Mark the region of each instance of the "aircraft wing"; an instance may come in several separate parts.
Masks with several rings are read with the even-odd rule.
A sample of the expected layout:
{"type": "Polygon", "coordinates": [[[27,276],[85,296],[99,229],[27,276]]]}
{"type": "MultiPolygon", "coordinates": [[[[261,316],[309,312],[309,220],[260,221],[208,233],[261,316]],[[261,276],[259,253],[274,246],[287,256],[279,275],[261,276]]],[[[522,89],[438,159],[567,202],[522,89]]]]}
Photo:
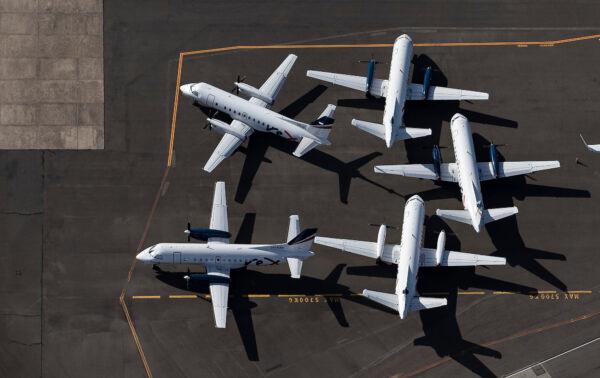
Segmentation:
{"type": "MultiPolygon", "coordinates": [[[[367,257],[377,259],[377,243],[373,242],[360,241],[356,240],[342,239],[323,237],[316,237],[314,242],[318,244],[341,250],[341,251],[348,252],[367,257]]],[[[392,263],[393,261],[394,263],[393,254],[394,245],[390,244],[385,244],[382,253],[381,260],[392,263]]]]}
{"type": "Polygon", "coordinates": [[[589,151],[593,152],[598,153],[600,152],[600,144],[596,144],[592,145],[588,144],[587,143],[583,137],[581,133],[580,136],[580,137],[583,143],[589,151]]]}
{"type": "MultiPolygon", "coordinates": [[[[243,143],[245,139],[241,139],[233,134],[225,133],[219,143],[206,163],[203,169],[210,173],[225,159],[233,154],[238,147],[243,143]]],[[[235,120],[231,122],[231,126],[243,131],[246,139],[253,133],[253,129],[239,121],[235,120]]]]}
{"type": "MultiPolygon", "coordinates": [[[[221,181],[216,183],[215,188],[213,200],[211,216],[210,223],[210,229],[218,230],[222,231],[229,232],[228,228],[228,224],[227,207],[226,198],[225,183],[221,181]]],[[[212,242],[229,243],[229,238],[209,238],[207,242],[212,242]]]]}
{"type": "Polygon", "coordinates": [[[226,267],[214,265],[206,265],[207,272],[205,273],[211,278],[209,283],[210,289],[211,300],[213,307],[215,326],[218,328],[225,328],[226,326],[227,305],[228,301],[229,281],[230,277],[228,268],[226,267]]]}
{"type": "MultiPolygon", "coordinates": [[[[332,83],[332,84],[346,87],[360,91],[366,92],[367,88],[367,77],[351,75],[319,71],[307,70],[307,76],[320,80],[332,83]]],[[[386,96],[387,80],[373,79],[371,84],[370,93],[375,96],[382,97],[386,96]]]]}
{"type": "MultiPolygon", "coordinates": [[[[529,174],[538,171],[559,168],[560,166],[559,161],[526,161],[522,162],[498,162],[497,176],[498,178],[529,174]]],[[[480,179],[482,181],[490,180],[495,178],[493,174],[493,167],[491,162],[482,162],[477,163],[480,179]]]]}
{"type": "MultiPolygon", "coordinates": [[[[438,178],[433,164],[408,164],[406,165],[384,165],[374,166],[374,172],[379,173],[398,175],[423,179],[437,180],[438,178]]],[[[455,163],[450,163],[448,164],[440,164],[440,175],[439,179],[443,181],[454,182],[458,182],[458,171],[455,163]]]]}
{"type": "MultiPolygon", "coordinates": [[[[275,100],[277,96],[284,84],[297,58],[297,56],[293,54],[289,54],[286,58],[264,83],[258,90],[267,97],[275,100]]],[[[266,107],[270,107],[267,103],[257,98],[251,98],[250,102],[266,107]]]]}
{"type": "Polygon", "coordinates": [[[410,83],[406,100],[489,100],[489,95],[488,93],[465,90],[444,87],[436,86],[430,86],[427,99],[423,93],[423,84],[410,83]]]}
{"type": "MultiPolygon", "coordinates": [[[[506,265],[506,259],[501,257],[497,257],[475,254],[444,250],[439,266],[469,266],[492,265],[506,265]]],[[[420,267],[433,267],[438,266],[436,259],[436,249],[425,248],[421,248],[420,260],[420,267]]]]}

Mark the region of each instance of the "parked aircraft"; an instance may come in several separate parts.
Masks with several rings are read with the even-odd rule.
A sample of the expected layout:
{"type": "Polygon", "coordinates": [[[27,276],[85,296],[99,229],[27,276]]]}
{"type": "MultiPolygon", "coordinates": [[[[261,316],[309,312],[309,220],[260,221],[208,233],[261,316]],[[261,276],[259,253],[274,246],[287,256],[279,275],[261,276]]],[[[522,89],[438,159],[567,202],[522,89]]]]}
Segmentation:
{"type": "Polygon", "coordinates": [[[423,297],[417,296],[416,287],[419,267],[454,266],[506,265],[506,258],[465,253],[446,250],[445,245],[446,236],[443,230],[439,235],[436,248],[432,249],[423,247],[424,234],[423,227],[425,212],[424,202],[418,195],[414,195],[406,202],[402,230],[402,237],[400,245],[385,244],[386,232],[386,225],[380,226],[376,242],[371,242],[323,237],[316,237],[315,243],[391,263],[397,264],[397,275],[395,292],[393,294],[367,290],[362,291],[364,296],[382,305],[398,311],[401,319],[405,319],[409,311],[417,311],[430,308],[445,306],[447,302],[446,298],[423,297]]]}
{"type": "Polygon", "coordinates": [[[383,80],[374,78],[375,65],[380,63],[374,59],[368,60],[368,68],[367,77],[309,70],[306,76],[364,92],[369,96],[386,98],[382,124],[353,119],[352,124],[360,129],[384,140],[389,149],[395,141],[423,137],[431,134],[431,129],[403,127],[403,119],[406,100],[487,100],[490,96],[486,93],[435,86],[431,85],[432,68],[428,67],[425,72],[423,84],[409,83],[409,76],[411,61],[413,57],[413,40],[405,34],[398,37],[394,43],[388,80],[383,80]]]}
{"type": "Polygon", "coordinates": [[[180,87],[181,94],[192,99],[194,103],[215,110],[211,117],[207,119],[207,126],[223,135],[223,137],[204,167],[205,171],[212,172],[222,161],[233,153],[254,131],[269,132],[288,139],[300,142],[293,154],[298,157],[302,156],[320,144],[331,145],[328,136],[332,127],[335,105],[328,105],[321,115],[313,122],[309,124],[297,121],[270,110],[292,67],[298,56],[291,53],[271,75],[259,89],[243,82],[240,78],[235,82],[236,91],[248,95],[250,99],[246,100],[231,93],[220,89],[206,83],[195,83],[185,84],[180,87]],[[215,118],[217,112],[227,113],[234,121],[229,124],[215,118]]]}
{"type": "Polygon", "coordinates": [[[505,208],[485,209],[483,203],[480,182],[505,177],[528,174],[536,171],[559,168],[561,164],[557,161],[498,162],[496,146],[492,143],[489,147],[490,161],[477,163],[470,125],[466,117],[458,113],[453,116],[451,123],[451,130],[454,149],[455,163],[444,164],[441,160],[441,155],[435,146],[433,155],[434,159],[433,164],[383,165],[375,166],[374,172],[426,179],[438,180],[458,183],[462,194],[462,201],[465,210],[437,210],[436,214],[440,217],[465,223],[471,224],[478,233],[484,224],[510,216],[519,212],[515,206],[505,208]]]}
{"type": "Polygon", "coordinates": [[[264,265],[277,265],[281,262],[288,262],[292,278],[300,278],[303,261],[315,254],[310,251],[316,232],[316,228],[306,229],[300,232],[299,216],[295,215],[290,216],[287,243],[271,244],[229,244],[230,234],[228,224],[227,208],[224,182],[216,182],[209,229],[193,228],[189,226],[184,232],[194,238],[207,241],[207,244],[191,243],[160,243],[145,249],[138,254],[136,259],[146,264],[160,264],[173,265],[189,272],[184,278],[188,280],[205,280],[209,282],[215,322],[217,328],[225,328],[230,276],[230,270],[251,265],[259,266],[264,265]],[[206,273],[189,273],[190,267],[202,265],[206,268],[206,273]]]}

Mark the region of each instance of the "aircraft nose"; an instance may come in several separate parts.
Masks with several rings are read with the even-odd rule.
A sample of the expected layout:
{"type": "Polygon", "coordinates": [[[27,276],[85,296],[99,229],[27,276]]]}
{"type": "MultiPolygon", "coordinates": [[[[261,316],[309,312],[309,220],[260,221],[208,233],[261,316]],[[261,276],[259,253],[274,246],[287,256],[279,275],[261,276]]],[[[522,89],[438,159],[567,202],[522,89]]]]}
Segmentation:
{"type": "Polygon", "coordinates": [[[191,88],[192,86],[192,84],[185,84],[180,86],[180,90],[182,94],[186,96],[191,97],[193,96],[191,88]]]}
{"type": "Polygon", "coordinates": [[[154,260],[153,259],[149,252],[149,248],[146,249],[137,254],[136,259],[141,262],[145,262],[144,263],[154,260]]]}

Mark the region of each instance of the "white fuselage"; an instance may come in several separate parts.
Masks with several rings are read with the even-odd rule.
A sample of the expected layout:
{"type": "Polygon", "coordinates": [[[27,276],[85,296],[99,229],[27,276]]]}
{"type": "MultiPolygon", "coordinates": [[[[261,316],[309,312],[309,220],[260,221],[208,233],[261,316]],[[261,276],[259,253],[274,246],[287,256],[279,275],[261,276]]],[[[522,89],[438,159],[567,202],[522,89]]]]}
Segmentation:
{"type": "MultiPolygon", "coordinates": [[[[294,141],[299,141],[304,137],[315,139],[313,135],[306,130],[306,125],[286,117],[256,103],[244,99],[206,83],[196,83],[182,86],[181,90],[184,95],[193,99],[200,104],[206,107],[214,109],[220,112],[228,114],[232,119],[237,120],[257,131],[265,132],[269,132],[294,141]]],[[[254,100],[261,104],[262,100],[254,100]]]]}
{"type": "Polygon", "coordinates": [[[423,228],[425,213],[423,200],[417,196],[413,196],[407,201],[405,206],[399,257],[395,292],[398,298],[398,313],[403,320],[407,315],[410,309],[411,300],[416,294],[417,275],[420,264],[419,260],[420,256],[420,250],[423,244],[423,228]]]}
{"type": "Polygon", "coordinates": [[[451,121],[451,132],[456,164],[458,171],[458,183],[460,187],[464,209],[468,211],[471,218],[473,226],[478,233],[483,225],[483,213],[484,209],[482,199],[480,181],[470,125],[466,117],[456,114],[451,121]]]}
{"type": "Polygon", "coordinates": [[[195,243],[159,243],[148,248],[138,254],[138,259],[147,264],[166,264],[183,266],[184,270],[186,266],[203,265],[220,266],[233,269],[251,265],[275,265],[289,258],[298,258],[303,260],[312,255],[310,251],[305,252],[287,244],[231,244],[216,242],[209,242],[205,244],[195,243]]]}
{"type": "Polygon", "coordinates": [[[385,141],[388,148],[392,146],[395,140],[396,131],[403,125],[403,118],[405,103],[408,91],[410,67],[413,53],[413,43],[410,37],[406,35],[402,35],[396,39],[394,44],[390,66],[383,119],[383,123],[385,130],[385,141]]]}

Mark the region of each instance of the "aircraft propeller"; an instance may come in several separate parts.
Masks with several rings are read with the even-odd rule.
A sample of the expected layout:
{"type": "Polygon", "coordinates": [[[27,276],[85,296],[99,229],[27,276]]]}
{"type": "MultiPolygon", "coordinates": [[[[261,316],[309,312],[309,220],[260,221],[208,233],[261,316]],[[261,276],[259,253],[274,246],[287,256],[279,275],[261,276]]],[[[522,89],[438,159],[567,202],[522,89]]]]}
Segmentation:
{"type": "Polygon", "coordinates": [[[187,224],[187,229],[183,232],[187,234],[187,241],[190,242],[191,228],[191,224],[189,221],[187,224]]]}
{"type": "MultiPolygon", "coordinates": [[[[240,76],[238,73],[236,83],[240,83],[245,81],[246,77],[247,76],[240,76]]],[[[232,88],[231,92],[235,92],[236,95],[239,95],[239,88],[237,85],[232,88]]]]}

